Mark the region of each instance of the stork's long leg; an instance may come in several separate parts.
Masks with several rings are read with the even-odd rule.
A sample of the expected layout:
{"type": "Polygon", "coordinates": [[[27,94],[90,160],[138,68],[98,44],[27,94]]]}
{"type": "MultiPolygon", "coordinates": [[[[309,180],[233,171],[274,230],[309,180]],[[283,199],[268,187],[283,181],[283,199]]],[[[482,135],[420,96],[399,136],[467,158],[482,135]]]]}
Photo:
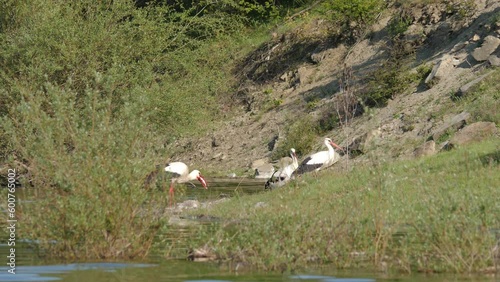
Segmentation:
{"type": "Polygon", "coordinates": [[[169,193],[169,206],[172,207],[172,203],[174,199],[174,181],[172,181],[170,186],[169,193]]]}

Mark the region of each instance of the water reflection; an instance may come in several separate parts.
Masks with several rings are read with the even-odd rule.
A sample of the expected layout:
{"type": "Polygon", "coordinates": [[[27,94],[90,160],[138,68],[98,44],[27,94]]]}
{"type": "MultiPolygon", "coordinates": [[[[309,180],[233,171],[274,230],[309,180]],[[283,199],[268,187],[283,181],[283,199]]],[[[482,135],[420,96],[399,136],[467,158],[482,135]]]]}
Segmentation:
{"type": "Polygon", "coordinates": [[[209,186],[208,190],[202,189],[200,185],[186,185],[186,192],[182,200],[197,200],[201,201],[206,200],[212,200],[226,197],[230,197],[247,194],[251,194],[260,192],[264,192],[264,186],[265,182],[261,179],[256,179],[240,178],[234,179],[212,178],[213,179],[208,178],[207,182],[209,186]]]}
{"type": "Polygon", "coordinates": [[[309,281],[328,282],[372,282],[376,281],[375,279],[357,278],[338,278],[330,276],[316,275],[292,275],[294,276],[290,276],[290,281],[297,281],[295,280],[304,281],[309,281]]]}
{"type": "Polygon", "coordinates": [[[69,273],[69,272],[86,271],[92,270],[93,271],[98,271],[113,272],[119,269],[127,268],[148,267],[155,266],[152,264],[137,264],[115,263],[76,263],[72,264],[47,265],[41,266],[23,266],[17,267],[15,275],[8,272],[8,268],[4,267],[0,267],[0,281],[47,281],[62,280],[63,278],[54,275],[69,273]]]}

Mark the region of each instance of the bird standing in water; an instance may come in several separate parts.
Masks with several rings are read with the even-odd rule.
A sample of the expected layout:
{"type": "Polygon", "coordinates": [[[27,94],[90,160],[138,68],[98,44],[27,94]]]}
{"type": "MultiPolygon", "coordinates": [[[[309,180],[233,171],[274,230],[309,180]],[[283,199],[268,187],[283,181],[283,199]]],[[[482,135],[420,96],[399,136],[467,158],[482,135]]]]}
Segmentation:
{"type": "Polygon", "coordinates": [[[200,182],[205,189],[207,189],[207,182],[201,174],[199,170],[194,170],[190,172],[189,171],[188,167],[185,163],[181,162],[172,162],[165,167],[165,171],[172,174],[172,178],[170,187],[169,192],[169,200],[170,206],[172,206],[172,202],[174,198],[174,183],[184,183],[196,180],[200,181],[200,182]]]}

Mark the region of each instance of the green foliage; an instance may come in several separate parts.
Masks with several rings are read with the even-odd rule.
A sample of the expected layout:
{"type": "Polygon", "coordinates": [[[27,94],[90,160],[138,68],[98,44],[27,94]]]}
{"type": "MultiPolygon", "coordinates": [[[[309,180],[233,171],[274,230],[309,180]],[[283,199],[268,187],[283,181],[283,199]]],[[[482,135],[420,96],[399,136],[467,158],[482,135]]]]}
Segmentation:
{"type": "MultiPolygon", "coordinates": [[[[42,199],[36,206],[23,205],[23,238],[41,241],[40,248],[55,256],[84,259],[115,258],[129,258],[147,255],[160,220],[142,206],[145,202],[155,207],[155,200],[142,189],[144,179],[157,163],[163,163],[165,143],[177,136],[198,130],[217,113],[216,100],[231,87],[227,61],[235,47],[224,41],[226,36],[242,25],[238,17],[226,17],[224,21],[214,15],[207,16],[206,21],[198,19],[203,15],[189,16],[190,11],[177,11],[161,6],[152,6],[139,9],[130,1],[97,2],[93,1],[65,2],[46,2],[34,0],[28,2],[2,1],[2,11],[0,41],[0,103],[1,135],[0,150],[3,163],[18,161],[27,167],[28,175],[24,176],[37,190],[42,199]],[[222,46],[206,42],[224,44],[226,52],[220,52],[222,46]]],[[[164,197],[159,197],[159,207],[164,208],[164,197]]]]}
{"type": "MultiPolygon", "coordinates": [[[[391,99],[395,96],[403,93],[413,85],[424,80],[429,75],[432,70],[432,66],[424,64],[418,67],[414,73],[410,70],[408,61],[411,57],[404,54],[393,57],[384,63],[384,65],[372,73],[369,83],[369,89],[361,97],[365,105],[372,107],[378,107],[385,106],[390,98],[391,99]]],[[[401,51],[395,49],[393,52],[397,53],[401,51]]]]}
{"type": "Polygon", "coordinates": [[[370,84],[371,88],[368,93],[364,94],[363,99],[366,106],[377,107],[385,106],[388,100],[393,98],[397,94],[399,94],[405,90],[408,86],[410,81],[407,75],[407,70],[402,72],[402,68],[398,63],[388,61],[381,68],[372,74],[370,84]]]}
{"type": "Polygon", "coordinates": [[[465,0],[463,1],[459,1],[448,3],[447,4],[447,12],[451,14],[452,13],[457,15],[462,19],[467,19],[472,17],[477,9],[477,5],[475,1],[473,0],[465,0]]]}
{"type": "Polygon", "coordinates": [[[388,32],[390,36],[395,37],[400,35],[407,31],[408,27],[410,26],[412,22],[411,19],[401,14],[399,14],[392,18],[388,24],[387,29],[388,27],[388,32]]]}
{"type": "Polygon", "coordinates": [[[384,165],[370,164],[345,173],[328,171],[314,177],[305,176],[299,181],[290,183],[287,187],[263,194],[239,197],[216,206],[209,211],[211,215],[225,217],[230,214],[229,222],[244,220],[245,224],[220,224],[215,232],[208,232],[198,239],[190,239],[189,245],[193,247],[206,246],[214,250],[219,257],[249,264],[262,270],[299,271],[307,267],[310,263],[334,265],[338,268],[372,267],[409,273],[418,271],[427,272],[447,272],[466,273],[479,272],[495,267],[493,250],[497,244],[500,208],[498,204],[500,179],[497,173],[499,164],[498,150],[499,142],[497,138],[456,151],[445,152],[432,157],[384,165]],[[255,203],[266,201],[266,207],[255,208],[255,203]]]}
{"type": "Polygon", "coordinates": [[[342,27],[339,34],[347,38],[354,36],[356,37],[366,26],[374,21],[378,14],[383,8],[385,4],[383,0],[330,0],[322,2],[321,6],[321,10],[331,18],[333,22],[342,27]]]}
{"type": "Polygon", "coordinates": [[[273,158],[277,159],[284,156],[288,156],[291,148],[295,148],[298,155],[306,154],[310,151],[316,139],[317,132],[315,124],[312,119],[308,116],[304,116],[296,119],[296,121],[287,128],[285,134],[286,138],[278,143],[278,147],[273,151],[273,158]]]}
{"type": "MultiPolygon", "coordinates": [[[[12,137],[11,142],[17,158],[28,162],[32,185],[37,189],[38,199],[36,204],[21,204],[22,226],[19,237],[39,242],[35,247],[51,256],[73,259],[90,258],[94,259],[143,257],[147,255],[161,219],[143,207],[143,203],[151,200],[151,194],[142,188],[145,176],[157,159],[154,137],[148,127],[147,101],[142,100],[133,95],[122,96],[122,105],[119,110],[113,107],[113,97],[106,97],[100,90],[88,89],[80,96],[46,82],[45,89],[36,91],[24,84],[18,88],[22,100],[12,111],[12,117],[2,119],[5,132],[12,137]]],[[[96,82],[98,86],[106,86],[96,82]]]]}

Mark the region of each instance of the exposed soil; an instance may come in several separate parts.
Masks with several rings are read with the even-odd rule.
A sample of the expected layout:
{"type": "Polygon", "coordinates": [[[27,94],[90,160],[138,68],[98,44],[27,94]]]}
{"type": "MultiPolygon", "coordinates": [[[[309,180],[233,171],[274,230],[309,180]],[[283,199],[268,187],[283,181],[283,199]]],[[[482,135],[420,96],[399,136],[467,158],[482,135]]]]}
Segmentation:
{"type": "MultiPolygon", "coordinates": [[[[336,114],[342,93],[339,81],[349,82],[350,92],[360,93],[364,90],[372,72],[377,70],[392,54],[390,50],[394,47],[389,39],[388,24],[393,16],[405,14],[412,22],[402,41],[402,49],[413,57],[410,63],[414,70],[425,64],[432,65],[449,57],[456,61],[453,65],[446,66],[442,63],[440,71],[444,74],[429,88],[423,82],[397,95],[383,108],[370,108],[346,124],[325,134],[343,146],[351,145],[354,139],[366,135],[373,137],[365,146],[364,153],[354,158],[344,157],[334,168],[346,168],[359,163],[398,158],[412,158],[414,150],[428,140],[430,133],[453,115],[460,113],[460,109],[454,109],[449,93],[455,93],[460,87],[477,77],[489,67],[488,62],[477,62],[471,55],[487,35],[500,36],[500,25],[492,24],[492,18],[500,13],[500,1],[477,1],[474,11],[464,9],[451,12],[446,5],[428,5],[404,11],[397,7],[389,14],[381,14],[377,22],[365,36],[354,44],[348,45],[338,39],[328,37],[329,24],[321,20],[313,21],[285,34],[274,34],[273,38],[248,56],[235,71],[241,86],[234,98],[239,104],[236,115],[221,123],[216,130],[198,139],[188,138],[179,140],[173,145],[177,153],[169,160],[181,160],[193,166],[213,172],[228,173],[235,172],[239,176],[252,175],[250,164],[257,159],[270,158],[278,143],[286,137],[284,129],[300,115],[311,115],[315,121],[326,114],[336,114]],[[438,115],[446,108],[449,115],[438,115]]],[[[318,138],[316,150],[322,149],[322,139],[318,138]]]]}

